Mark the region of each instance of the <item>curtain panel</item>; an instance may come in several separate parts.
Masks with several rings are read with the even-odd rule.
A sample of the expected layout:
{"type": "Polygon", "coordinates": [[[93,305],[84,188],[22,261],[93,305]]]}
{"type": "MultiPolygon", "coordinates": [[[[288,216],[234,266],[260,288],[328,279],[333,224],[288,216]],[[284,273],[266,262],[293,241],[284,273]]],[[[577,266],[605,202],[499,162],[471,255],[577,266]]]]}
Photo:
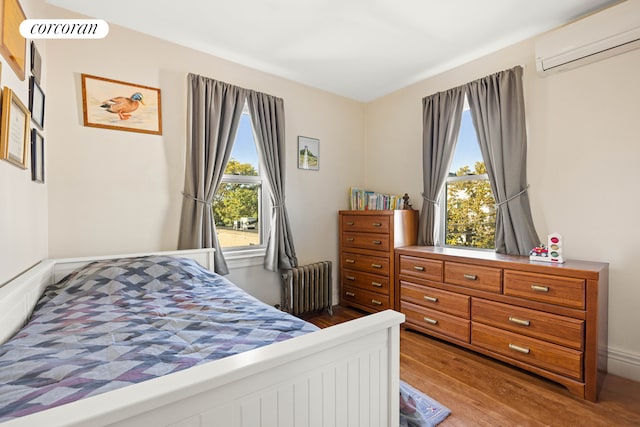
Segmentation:
{"type": "Polygon", "coordinates": [[[531,214],[529,197],[527,192],[526,169],[527,141],[522,77],[523,71],[522,67],[518,66],[477,80],[466,85],[466,93],[470,107],[474,125],[496,203],[496,253],[527,255],[539,242],[531,214]]]}
{"type": "Polygon", "coordinates": [[[418,233],[418,244],[430,246],[435,245],[434,232],[438,198],[443,188],[458,137],[464,104],[464,87],[458,87],[423,98],[422,102],[423,110],[423,203],[420,215],[418,233]]]}
{"type": "Polygon", "coordinates": [[[214,270],[220,274],[228,274],[228,269],[218,240],[213,217],[212,200],[221,181],[230,156],[247,94],[247,90],[225,83],[189,73],[188,77],[187,136],[187,146],[184,191],[179,234],[178,249],[215,248],[214,270]]]}
{"type": "Polygon", "coordinates": [[[274,271],[296,267],[298,264],[285,203],[285,138],[284,105],[283,99],[274,97],[263,93],[250,91],[247,98],[247,102],[250,112],[257,142],[258,153],[266,173],[267,180],[269,184],[272,208],[270,232],[267,244],[264,265],[267,270],[274,271]]]}

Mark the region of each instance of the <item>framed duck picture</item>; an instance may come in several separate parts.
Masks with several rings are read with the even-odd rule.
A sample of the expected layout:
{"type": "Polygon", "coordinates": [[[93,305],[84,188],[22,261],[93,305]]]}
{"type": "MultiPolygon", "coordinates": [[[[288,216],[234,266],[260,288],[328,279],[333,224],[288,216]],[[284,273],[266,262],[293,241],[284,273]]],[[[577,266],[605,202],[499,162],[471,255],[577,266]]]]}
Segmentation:
{"type": "Polygon", "coordinates": [[[160,89],[152,87],[84,74],[81,74],[82,84],[82,95],[84,126],[125,131],[138,132],[158,135],[162,135],[161,94],[160,89]]]}

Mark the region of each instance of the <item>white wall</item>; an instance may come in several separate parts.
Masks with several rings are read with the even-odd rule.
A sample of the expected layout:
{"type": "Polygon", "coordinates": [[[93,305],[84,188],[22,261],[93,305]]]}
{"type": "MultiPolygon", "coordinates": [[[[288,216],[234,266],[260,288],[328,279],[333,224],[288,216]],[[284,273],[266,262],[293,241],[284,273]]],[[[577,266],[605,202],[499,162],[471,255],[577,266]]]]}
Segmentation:
{"type": "Polygon", "coordinates": [[[422,175],[422,112],[421,99],[426,96],[517,65],[525,66],[524,83],[528,130],[528,176],[534,223],[543,242],[549,232],[560,232],[565,240],[566,258],[610,262],[609,317],[609,371],[640,380],[640,335],[637,331],[640,315],[637,305],[640,300],[640,282],[636,270],[639,257],[637,251],[640,235],[637,219],[640,208],[637,185],[640,180],[640,145],[637,140],[640,133],[640,49],[579,68],[543,78],[535,73],[533,40],[529,40],[405,88],[366,105],[366,185],[381,191],[401,187],[411,195],[415,209],[421,207],[422,175]],[[382,173],[390,164],[399,165],[390,173],[382,173]]]}
{"type": "MultiPolygon", "coordinates": [[[[0,159],[0,161],[0,285],[35,264],[42,259],[47,257],[47,200],[48,196],[46,178],[44,184],[31,181],[30,159],[26,171],[0,159]]],[[[31,45],[27,42],[25,70],[25,79],[21,81],[3,56],[0,56],[1,67],[1,86],[11,88],[25,106],[29,104],[29,89],[30,63],[29,54],[31,45]]],[[[20,0],[26,17],[35,16],[42,11],[42,2],[35,0],[20,0]]],[[[47,94],[46,64],[43,64],[41,87],[47,94]]],[[[44,61],[46,57],[46,43],[37,42],[38,49],[44,61]]],[[[46,132],[41,132],[45,138],[45,150],[47,150],[46,132]]],[[[47,129],[45,116],[45,129],[47,129]]]]}
{"type": "MultiPolygon", "coordinates": [[[[102,40],[48,40],[48,79],[51,83],[47,92],[47,131],[51,142],[48,153],[49,199],[49,251],[51,257],[176,249],[183,186],[185,155],[187,74],[191,72],[283,98],[286,112],[287,180],[286,188],[287,206],[299,261],[305,263],[326,259],[337,262],[337,210],[347,208],[347,193],[350,185],[360,185],[363,180],[363,104],[356,102],[216,58],[212,56],[119,27],[111,24],[108,37],[102,40]],[[82,116],[81,73],[161,88],[164,130],[162,136],[84,127],[82,116]],[[320,139],[320,171],[307,171],[296,168],[297,135],[314,137],[320,139]]],[[[279,302],[279,277],[274,273],[267,273],[260,266],[231,272],[230,278],[270,304],[279,302]]],[[[49,5],[47,12],[50,18],[75,18],[79,16],[49,5]]]]}

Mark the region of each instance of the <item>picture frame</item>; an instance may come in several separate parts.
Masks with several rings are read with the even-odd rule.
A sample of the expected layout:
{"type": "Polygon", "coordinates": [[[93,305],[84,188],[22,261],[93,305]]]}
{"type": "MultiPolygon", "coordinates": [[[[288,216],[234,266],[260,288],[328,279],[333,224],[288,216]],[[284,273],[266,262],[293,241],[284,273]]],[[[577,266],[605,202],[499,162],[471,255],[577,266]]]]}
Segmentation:
{"type": "Polygon", "coordinates": [[[0,52],[21,81],[25,80],[26,44],[26,40],[20,33],[19,29],[20,24],[27,18],[18,0],[0,0],[0,10],[2,17],[0,32],[0,52]]]}
{"type": "Polygon", "coordinates": [[[39,129],[44,129],[45,98],[45,95],[40,86],[35,76],[31,76],[29,82],[29,110],[31,114],[32,121],[36,124],[39,129]]]}
{"type": "Polygon", "coordinates": [[[161,95],[161,90],[157,88],[85,74],[81,74],[82,86],[82,102],[84,126],[107,129],[162,135],[161,95]]]}
{"type": "Polygon", "coordinates": [[[298,136],[298,149],[297,153],[298,163],[298,168],[305,170],[319,170],[319,139],[302,136],[298,136]]]}
{"type": "Polygon", "coordinates": [[[31,131],[31,162],[32,180],[38,183],[44,183],[45,179],[45,166],[44,143],[44,138],[34,127],[31,131]]]}
{"type": "Polygon", "coordinates": [[[31,119],[29,110],[13,91],[9,87],[5,86],[3,90],[2,99],[2,110],[0,118],[0,158],[1,158],[23,169],[27,169],[27,162],[28,154],[27,149],[30,124],[31,119]]]}
{"type": "Polygon", "coordinates": [[[41,78],[42,62],[41,56],[34,41],[31,41],[30,48],[30,66],[32,75],[37,81],[39,83],[41,82],[41,78]]]}

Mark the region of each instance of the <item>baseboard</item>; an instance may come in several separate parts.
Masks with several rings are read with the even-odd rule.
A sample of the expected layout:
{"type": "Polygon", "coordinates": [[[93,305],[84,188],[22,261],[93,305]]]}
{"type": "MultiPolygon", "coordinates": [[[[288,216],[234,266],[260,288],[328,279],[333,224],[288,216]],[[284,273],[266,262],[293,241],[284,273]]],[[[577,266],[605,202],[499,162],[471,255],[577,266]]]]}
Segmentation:
{"type": "Polygon", "coordinates": [[[608,364],[607,371],[612,374],[627,378],[636,381],[640,381],[640,355],[608,347],[608,357],[607,362],[608,364]]]}

